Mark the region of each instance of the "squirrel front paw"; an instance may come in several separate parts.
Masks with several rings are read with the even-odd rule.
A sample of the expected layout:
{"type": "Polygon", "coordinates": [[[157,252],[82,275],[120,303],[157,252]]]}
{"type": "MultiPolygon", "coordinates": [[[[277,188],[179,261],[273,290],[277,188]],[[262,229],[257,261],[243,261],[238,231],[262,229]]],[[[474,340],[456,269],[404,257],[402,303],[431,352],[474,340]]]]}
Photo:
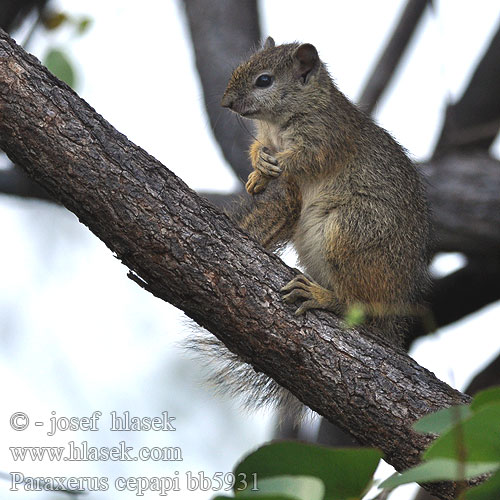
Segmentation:
{"type": "Polygon", "coordinates": [[[258,158],[253,167],[262,174],[262,175],[273,178],[277,177],[281,174],[283,169],[279,164],[276,158],[272,155],[270,150],[266,147],[262,147],[259,152],[258,158]]]}
{"type": "Polygon", "coordinates": [[[277,159],[273,156],[268,148],[264,146],[262,147],[254,148],[252,154],[254,171],[249,175],[246,187],[247,192],[252,195],[263,191],[271,180],[279,176],[282,172],[283,168],[278,163],[277,159]]]}

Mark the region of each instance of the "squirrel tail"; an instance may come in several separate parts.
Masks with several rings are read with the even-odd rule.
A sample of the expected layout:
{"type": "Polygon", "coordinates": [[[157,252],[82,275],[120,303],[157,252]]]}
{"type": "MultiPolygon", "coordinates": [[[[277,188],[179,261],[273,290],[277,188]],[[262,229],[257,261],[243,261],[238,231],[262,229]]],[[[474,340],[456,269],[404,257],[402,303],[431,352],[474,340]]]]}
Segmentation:
{"type": "Polygon", "coordinates": [[[286,414],[286,418],[298,423],[302,418],[304,413],[304,405],[294,395],[263,373],[256,371],[253,366],[244,362],[240,357],[233,353],[218,339],[201,328],[197,328],[195,333],[189,336],[183,344],[192,357],[200,361],[207,368],[208,374],[206,381],[216,394],[227,396],[234,398],[241,402],[243,408],[250,411],[264,408],[275,409],[286,409],[286,412],[280,412],[281,415],[286,414]]]}

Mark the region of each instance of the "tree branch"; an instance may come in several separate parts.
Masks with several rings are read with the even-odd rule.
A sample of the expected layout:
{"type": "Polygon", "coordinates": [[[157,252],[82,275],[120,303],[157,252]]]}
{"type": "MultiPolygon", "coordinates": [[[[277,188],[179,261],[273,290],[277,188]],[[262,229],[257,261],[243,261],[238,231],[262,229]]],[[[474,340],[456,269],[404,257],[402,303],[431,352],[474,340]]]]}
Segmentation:
{"type": "Polygon", "coordinates": [[[466,394],[474,395],[481,390],[498,385],[500,385],[500,356],[497,356],[492,362],[474,377],[466,389],[466,394]]]}
{"type": "Polygon", "coordinates": [[[417,338],[428,333],[428,326],[435,328],[442,327],[457,321],[466,316],[500,299],[500,263],[495,259],[483,260],[472,260],[463,268],[442,278],[434,280],[427,300],[431,313],[432,325],[416,324],[407,339],[408,346],[417,338]]]}
{"type": "Polygon", "coordinates": [[[233,113],[220,107],[220,100],[232,71],[250,49],[257,46],[261,38],[257,5],[256,0],[213,0],[208,3],[204,0],[183,0],[194,49],[197,68],[202,86],[206,108],[215,137],[221,148],[224,156],[235,173],[244,185],[251,170],[247,153],[252,136],[233,113]]]}
{"type": "Polygon", "coordinates": [[[440,137],[435,148],[435,155],[441,155],[449,151],[482,149],[486,151],[491,145],[498,133],[500,125],[500,94],[498,90],[500,86],[500,25],[485,54],[478,65],[463,95],[459,101],[447,107],[445,120],[440,137]]]}
{"type": "Polygon", "coordinates": [[[14,195],[27,198],[32,198],[53,201],[47,191],[41,187],[29,177],[27,176],[25,172],[12,164],[12,167],[7,169],[0,169],[0,193],[14,195]]]}
{"type": "Polygon", "coordinates": [[[48,0],[2,0],[2,7],[0,10],[0,27],[6,31],[10,31],[16,29],[32,10],[36,8],[40,12],[44,9],[48,0]]]}
{"type": "Polygon", "coordinates": [[[491,158],[487,153],[471,153],[469,154],[449,154],[422,165],[422,172],[427,180],[427,192],[433,214],[433,226],[435,233],[435,251],[456,251],[478,256],[488,256],[496,258],[500,255],[500,196],[500,162],[491,158]]]}
{"type": "MultiPolygon", "coordinates": [[[[126,139],[69,88],[53,76],[0,30],[0,147],[106,243],[149,291],[179,308],[218,337],[234,352],[289,390],[310,407],[353,434],[360,442],[381,448],[389,462],[401,470],[417,463],[421,452],[433,438],[415,433],[410,425],[422,415],[450,405],[470,402],[469,397],[455,391],[402,352],[363,332],[345,329],[337,318],[323,311],[308,313],[307,317],[296,317],[281,299],[279,288],[295,275],[277,256],[267,253],[208,202],[199,197],[155,159],[126,139]]],[[[431,491],[445,499],[453,497],[454,484],[428,485],[431,491]]]]}
{"type": "Polygon", "coordinates": [[[425,10],[426,6],[430,3],[429,0],[408,0],[402,15],[388,43],[382,53],[366,83],[357,104],[368,114],[372,113],[378,102],[393,76],[401,58],[404,53],[419,22],[425,10]]]}

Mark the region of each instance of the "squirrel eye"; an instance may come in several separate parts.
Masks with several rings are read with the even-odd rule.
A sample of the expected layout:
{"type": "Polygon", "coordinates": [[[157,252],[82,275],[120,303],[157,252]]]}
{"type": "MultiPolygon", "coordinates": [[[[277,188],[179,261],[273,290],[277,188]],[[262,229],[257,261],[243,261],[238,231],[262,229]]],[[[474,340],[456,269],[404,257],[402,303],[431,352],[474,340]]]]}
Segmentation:
{"type": "Polygon", "coordinates": [[[258,87],[263,88],[268,87],[272,84],[273,80],[272,76],[268,74],[262,74],[257,78],[255,82],[255,86],[258,87]]]}

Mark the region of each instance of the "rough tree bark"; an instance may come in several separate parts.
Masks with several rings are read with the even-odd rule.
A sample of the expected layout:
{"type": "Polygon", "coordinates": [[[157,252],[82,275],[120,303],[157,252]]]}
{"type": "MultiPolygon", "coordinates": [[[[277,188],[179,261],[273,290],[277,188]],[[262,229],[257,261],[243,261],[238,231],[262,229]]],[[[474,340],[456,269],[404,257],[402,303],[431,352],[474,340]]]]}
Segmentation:
{"type": "MultiPolygon", "coordinates": [[[[131,271],[133,279],[155,295],[173,304],[217,336],[233,351],[284,386],[310,407],[353,434],[362,443],[382,448],[388,462],[400,470],[415,464],[432,437],[419,435],[412,431],[411,423],[426,413],[455,404],[467,403],[469,398],[446,385],[403,353],[368,334],[345,329],[334,315],[319,311],[297,318],[281,299],[279,290],[295,273],[276,256],[266,252],[231,224],[230,220],[208,202],[199,197],[162,165],[119,133],[69,88],[46,71],[35,58],[25,53],[5,33],[0,31],[0,147],[106,243],[131,271]]],[[[431,491],[444,499],[453,498],[454,484],[428,485],[431,491]]]]}

